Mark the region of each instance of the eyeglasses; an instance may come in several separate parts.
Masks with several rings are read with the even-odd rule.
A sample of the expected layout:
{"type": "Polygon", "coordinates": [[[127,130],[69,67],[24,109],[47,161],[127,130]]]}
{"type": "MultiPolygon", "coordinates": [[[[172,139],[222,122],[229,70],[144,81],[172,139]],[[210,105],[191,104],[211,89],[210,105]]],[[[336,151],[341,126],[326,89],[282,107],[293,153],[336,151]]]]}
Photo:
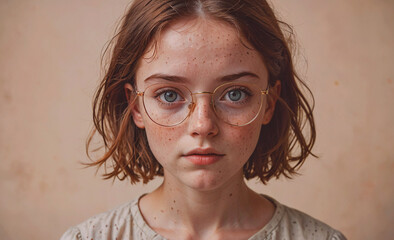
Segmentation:
{"type": "Polygon", "coordinates": [[[144,92],[136,92],[138,96],[142,97],[143,101],[143,105],[147,114],[152,121],[159,125],[167,127],[175,126],[180,124],[188,118],[194,110],[196,105],[196,95],[205,94],[211,95],[211,105],[217,117],[228,124],[235,126],[244,126],[249,124],[256,119],[261,110],[263,101],[263,95],[268,95],[269,87],[265,90],[261,90],[257,85],[249,83],[227,83],[219,86],[212,92],[199,92],[193,93],[184,85],[168,83],[158,83],[147,87],[144,92]]]}

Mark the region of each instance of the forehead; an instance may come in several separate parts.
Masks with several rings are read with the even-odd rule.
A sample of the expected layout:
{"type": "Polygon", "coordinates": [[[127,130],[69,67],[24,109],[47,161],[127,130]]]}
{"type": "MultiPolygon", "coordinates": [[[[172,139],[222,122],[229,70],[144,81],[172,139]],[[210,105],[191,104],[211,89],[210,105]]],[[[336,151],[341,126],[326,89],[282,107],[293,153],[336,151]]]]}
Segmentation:
{"type": "Polygon", "coordinates": [[[235,28],[227,23],[221,21],[210,19],[196,18],[198,19],[193,19],[177,21],[166,28],[159,37],[159,41],[158,50],[192,50],[208,48],[212,49],[221,48],[220,50],[231,49],[235,50],[241,43],[241,39],[235,28]]]}
{"type": "Polygon", "coordinates": [[[234,74],[244,71],[251,71],[263,78],[267,75],[265,66],[259,53],[252,48],[239,34],[235,28],[229,24],[221,21],[197,18],[197,19],[180,20],[173,23],[163,30],[157,38],[157,42],[148,51],[140,61],[136,77],[138,86],[145,85],[143,81],[151,75],[156,74],[161,74],[181,76],[194,82],[202,84],[209,80],[216,79],[222,75],[234,74]]]}

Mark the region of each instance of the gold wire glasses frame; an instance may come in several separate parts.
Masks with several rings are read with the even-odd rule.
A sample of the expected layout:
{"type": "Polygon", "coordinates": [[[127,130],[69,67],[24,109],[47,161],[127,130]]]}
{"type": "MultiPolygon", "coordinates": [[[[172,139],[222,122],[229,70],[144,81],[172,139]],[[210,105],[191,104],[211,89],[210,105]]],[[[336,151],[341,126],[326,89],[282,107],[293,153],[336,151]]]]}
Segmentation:
{"type": "Polygon", "coordinates": [[[172,127],[180,124],[186,120],[192,113],[195,109],[196,103],[195,95],[207,94],[211,95],[211,99],[210,103],[216,116],[227,124],[234,126],[244,126],[249,124],[255,120],[260,113],[263,103],[263,96],[269,94],[269,84],[266,90],[261,90],[257,85],[250,83],[225,83],[215,88],[213,92],[209,92],[205,91],[192,93],[186,86],[179,84],[158,83],[149,86],[142,92],[136,90],[136,95],[142,97],[143,104],[145,111],[150,119],[155,123],[164,127],[172,127]],[[163,94],[172,94],[164,96],[176,97],[175,102],[162,101],[163,94]],[[240,97],[239,94],[245,98],[241,101],[224,99],[230,97],[240,97]]]}

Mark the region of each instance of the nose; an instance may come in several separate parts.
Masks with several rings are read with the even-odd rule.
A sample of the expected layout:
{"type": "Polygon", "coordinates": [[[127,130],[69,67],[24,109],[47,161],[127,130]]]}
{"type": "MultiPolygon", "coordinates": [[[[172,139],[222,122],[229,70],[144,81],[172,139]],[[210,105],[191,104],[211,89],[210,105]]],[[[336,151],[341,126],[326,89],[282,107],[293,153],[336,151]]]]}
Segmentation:
{"type": "Polygon", "coordinates": [[[217,119],[215,114],[211,105],[210,97],[197,94],[199,95],[195,95],[195,100],[190,107],[191,107],[190,111],[189,122],[189,132],[192,136],[196,137],[198,136],[202,137],[213,136],[217,135],[219,130],[217,123],[217,119]]]}

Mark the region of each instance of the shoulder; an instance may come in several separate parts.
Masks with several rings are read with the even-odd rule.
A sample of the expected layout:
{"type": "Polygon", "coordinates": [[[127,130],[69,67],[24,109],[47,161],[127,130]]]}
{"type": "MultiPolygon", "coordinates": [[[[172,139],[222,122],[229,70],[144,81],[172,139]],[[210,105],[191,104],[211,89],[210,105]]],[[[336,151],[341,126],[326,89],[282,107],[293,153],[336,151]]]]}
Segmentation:
{"type": "Polygon", "coordinates": [[[307,214],[293,208],[286,206],[271,198],[267,196],[263,196],[273,202],[276,208],[273,218],[271,220],[260,232],[259,238],[255,238],[258,239],[302,239],[314,239],[337,240],[346,240],[346,237],[342,233],[338,231],[326,224],[314,218],[307,214]],[[264,236],[260,235],[264,233],[264,236]]]}
{"type": "Polygon", "coordinates": [[[134,233],[132,229],[134,222],[135,211],[138,211],[138,199],[132,201],[107,212],[96,215],[90,218],[76,226],[72,227],[66,231],[63,235],[60,240],[69,240],[92,239],[115,239],[113,236],[119,237],[117,239],[131,239],[130,234],[134,233]]]}
{"type": "Polygon", "coordinates": [[[338,231],[326,224],[314,218],[307,214],[300,211],[283,205],[284,213],[283,217],[278,227],[291,236],[299,237],[305,239],[323,239],[342,240],[346,239],[342,233],[338,231]]]}

